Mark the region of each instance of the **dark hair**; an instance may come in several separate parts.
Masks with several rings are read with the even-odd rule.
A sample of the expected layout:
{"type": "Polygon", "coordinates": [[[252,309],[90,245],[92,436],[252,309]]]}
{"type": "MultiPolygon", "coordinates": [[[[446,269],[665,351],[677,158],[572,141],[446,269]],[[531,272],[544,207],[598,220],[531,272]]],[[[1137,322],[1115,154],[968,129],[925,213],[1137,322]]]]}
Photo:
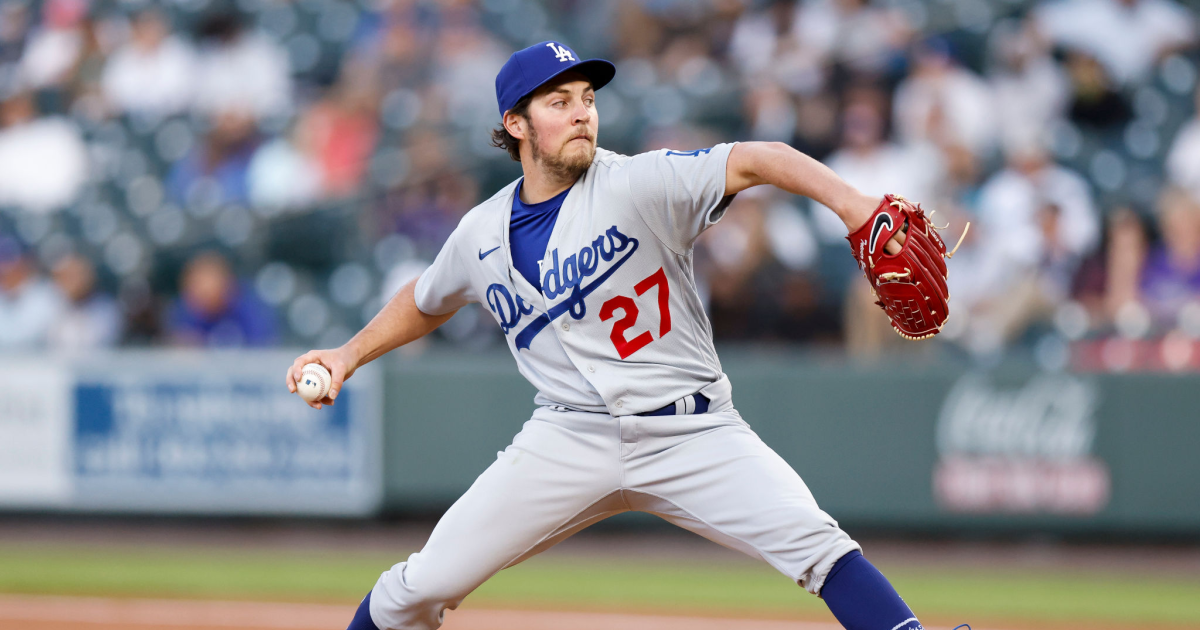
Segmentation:
{"type": "Polygon", "coordinates": [[[220,42],[229,42],[235,39],[243,28],[242,18],[239,14],[223,11],[217,11],[202,18],[196,28],[197,39],[204,40],[214,39],[220,42]]]}
{"type": "MultiPolygon", "coordinates": [[[[502,120],[500,125],[491,131],[491,145],[495,147],[505,149],[512,160],[520,162],[519,144],[520,140],[509,133],[502,120]]],[[[528,111],[532,98],[532,94],[522,97],[509,111],[529,121],[528,111]]]]}

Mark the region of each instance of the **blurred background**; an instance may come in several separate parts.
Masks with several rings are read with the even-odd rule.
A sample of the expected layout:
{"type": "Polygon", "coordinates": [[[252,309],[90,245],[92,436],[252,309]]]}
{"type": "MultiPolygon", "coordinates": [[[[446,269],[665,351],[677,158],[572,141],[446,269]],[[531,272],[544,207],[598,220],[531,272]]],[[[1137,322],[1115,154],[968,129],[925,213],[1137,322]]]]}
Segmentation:
{"type": "MultiPolygon", "coordinates": [[[[618,64],[615,82],[598,93],[601,147],[628,154],[665,147],[688,150],[736,140],[783,141],[821,160],[866,193],[896,192],[935,210],[949,242],[972,226],[951,266],[952,320],[934,340],[912,345],[891,332],[846,248],[844,227],[827,208],[765,187],[740,194],[723,222],[696,243],[696,274],[742,414],[805,478],[823,506],[855,534],[873,538],[935,620],[971,614],[1006,627],[1200,627],[1200,413],[1200,5],[1179,0],[107,0],[0,1],[0,358],[8,394],[0,399],[0,593],[356,600],[381,570],[418,547],[429,527],[529,417],[531,399],[486,308],[466,307],[436,333],[359,373],[337,406],[319,414],[301,406],[277,381],[298,350],[339,345],[373,317],[398,288],[424,270],[466,211],[521,174],[505,152],[487,145],[497,117],[493,77],[512,51],[551,38],[618,64]],[[132,550],[145,539],[162,545],[148,556],[132,550]],[[1103,577],[1134,572],[1137,584],[1103,577]]],[[[645,608],[672,600],[681,611],[827,618],[794,602],[794,586],[775,596],[762,575],[633,517],[604,530],[561,560],[503,573],[481,598],[489,606],[645,608]],[[594,566],[595,550],[635,549],[641,573],[594,566]],[[688,590],[655,591],[657,583],[689,583],[688,590]],[[695,574],[734,576],[703,586],[695,574]]],[[[33,612],[45,603],[0,598],[0,628],[59,628],[33,612]]]]}
{"type": "MultiPolygon", "coordinates": [[[[733,140],[782,140],[823,161],[870,193],[897,192],[939,211],[952,241],[968,220],[974,227],[952,269],[953,320],[929,347],[974,361],[993,362],[1007,353],[1028,352],[1047,368],[1200,370],[1200,209],[1200,125],[1197,121],[1197,33],[1194,7],[1167,0],[1007,2],[680,0],[539,3],[522,0],[362,1],[184,0],[165,2],[5,1],[0,36],[0,349],[80,350],[118,346],[329,347],[347,340],[403,282],[421,273],[464,213],[521,173],[505,154],[487,144],[496,123],[493,76],[512,50],[553,37],[618,63],[617,81],[599,95],[603,147],[629,154],[667,146],[685,150],[733,140]]],[[[788,343],[870,358],[902,343],[877,316],[843,242],[845,229],[826,208],[765,188],[740,195],[726,225],[700,240],[696,264],[718,341],[788,343]]],[[[468,309],[436,335],[438,343],[477,349],[500,344],[501,334],[477,309],[468,309]]]]}

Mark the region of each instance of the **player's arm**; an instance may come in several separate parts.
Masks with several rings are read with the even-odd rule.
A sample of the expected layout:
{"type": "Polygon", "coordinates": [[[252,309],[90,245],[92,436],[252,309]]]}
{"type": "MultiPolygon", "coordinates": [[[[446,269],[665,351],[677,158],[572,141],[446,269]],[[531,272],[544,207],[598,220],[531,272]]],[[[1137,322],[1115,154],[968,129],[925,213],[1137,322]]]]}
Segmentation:
{"type": "Polygon", "coordinates": [[[766,184],[773,185],[791,193],[808,197],[832,209],[852,231],[865,223],[879,205],[880,199],[862,193],[846,182],[825,165],[786,144],[777,142],[745,142],[734,145],[727,159],[725,196],[731,195],[751,187],[766,184]]]}
{"type": "Polygon", "coordinates": [[[310,363],[320,363],[330,370],[332,380],[329,393],[323,400],[309,403],[311,407],[319,409],[324,404],[333,404],[345,379],[349,378],[357,368],[399,347],[416,340],[431,332],[452,317],[456,311],[440,315],[429,315],[421,311],[415,304],[415,293],[416,279],[399,290],[377,315],[358,333],[344,345],[335,349],[309,351],[296,359],[288,370],[286,381],[289,392],[294,392],[303,366],[310,363]]]}

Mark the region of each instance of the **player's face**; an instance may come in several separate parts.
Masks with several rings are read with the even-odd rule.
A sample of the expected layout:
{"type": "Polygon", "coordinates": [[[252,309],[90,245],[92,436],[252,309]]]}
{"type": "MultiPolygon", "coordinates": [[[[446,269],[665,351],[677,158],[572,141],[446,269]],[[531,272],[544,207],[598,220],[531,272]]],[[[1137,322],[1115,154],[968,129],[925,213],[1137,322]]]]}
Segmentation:
{"type": "Polygon", "coordinates": [[[564,179],[577,179],[590,166],[595,154],[598,123],[594,92],[589,82],[578,75],[568,75],[565,82],[546,87],[532,99],[530,106],[530,131],[528,139],[530,143],[534,162],[564,179]]]}

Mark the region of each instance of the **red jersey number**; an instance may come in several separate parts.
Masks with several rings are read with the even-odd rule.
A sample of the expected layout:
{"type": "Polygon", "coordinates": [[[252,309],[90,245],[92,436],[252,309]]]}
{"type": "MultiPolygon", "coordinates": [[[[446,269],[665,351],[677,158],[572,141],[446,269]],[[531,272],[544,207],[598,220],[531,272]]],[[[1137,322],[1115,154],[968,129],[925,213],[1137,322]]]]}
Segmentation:
{"type": "MultiPolygon", "coordinates": [[[[634,299],[620,294],[602,304],[600,315],[601,321],[607,321],[612,318],[617,310],[622,311],[623,316],[614,322],[610,337],[621,359],[625,359],[655,340],[648,330],[631,339],[626,339],[626,332],[635,325],[639,310],[634,299]]],[[[664,269],[660,267],[658,271],[637,283],[634,288],[637,295],[641,296],[654,287],[658,287],[657,301],[660,314],[659,339],[671,330],[671,317],[669,307],[669,287],[664,269]]]]}

